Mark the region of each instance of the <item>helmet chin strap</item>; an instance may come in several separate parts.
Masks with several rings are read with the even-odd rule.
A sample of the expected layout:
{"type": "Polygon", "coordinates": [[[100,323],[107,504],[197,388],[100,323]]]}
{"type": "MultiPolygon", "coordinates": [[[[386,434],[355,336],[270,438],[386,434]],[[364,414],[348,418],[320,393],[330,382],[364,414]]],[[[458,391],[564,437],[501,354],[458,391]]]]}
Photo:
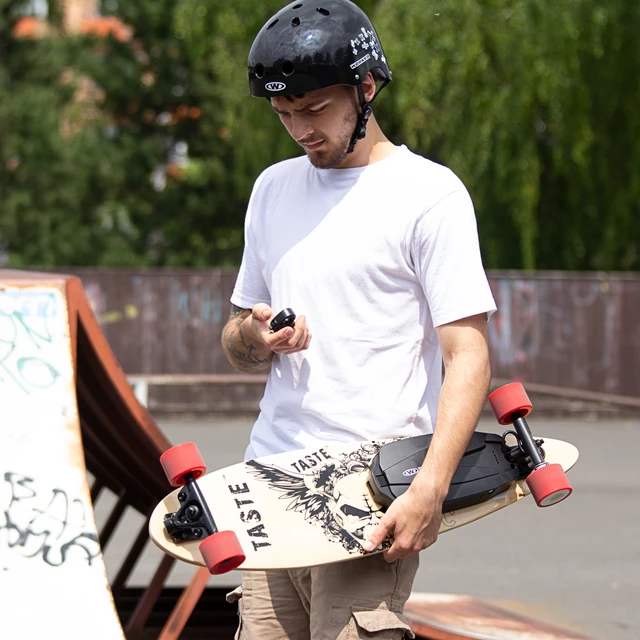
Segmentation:
{"type": "Polygon", "coordinates": [[[347,154],[352,153],[357,142],[366,136],[366,129],[368,121],[372,113],[372,104],[375,99],[383,88],[390,82],[390,78],[384,78],[384,79],[369,102],[367,102],[361,85],[357,85],[358,98],[361,111],[358,118],[349,146],[347,150],[347,154]]]}
{"type": "Polygon", "coordinates": [[[367,102],[361,85],[357,85],[358,96],[360,107],[360,111],[353,135],[352,135],[349,146],[347,150],[347,154],[352,153],[357,142],[366,136],[366,129],[368,121],[372,113],[372,109],[371,102],[367,102]]]}

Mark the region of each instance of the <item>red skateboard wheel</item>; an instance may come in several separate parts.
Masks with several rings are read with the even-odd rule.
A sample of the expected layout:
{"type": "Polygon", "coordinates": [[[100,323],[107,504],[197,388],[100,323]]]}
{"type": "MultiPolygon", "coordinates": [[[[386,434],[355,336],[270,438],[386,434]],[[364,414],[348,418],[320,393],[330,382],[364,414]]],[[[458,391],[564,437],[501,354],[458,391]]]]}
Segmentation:
{"type": "Polygon", "coordinates": [[[532,471],[526,481],[536,502],[539,507],[546,507],[554,505],[565,499],[571,494],[573,490],[561,465],[557,464],[548,464],[532,471]]]}
{"type": "Polygon", "coordinates": [[[206,471],[206,467],[196,444],[192,442],[188,442],[174,446],[163,453],[159,459],[171,486],[177,487],[182,486],[186,483],[185,477],[188,473],[192,473],[195,479],[201,477],[206,471]]]}
{"type": "Polygon", "coordinates": [[[522,384],[517,382],[513,382],[502,386],[492,392],[488,398],[490,404],[500,425],[507,425],[512,423],[511,415],[516,412],[520,412],[523,418],[531,413],[532,409],[532,404],[522,384]]]}
{"type": "Polygon", "coordinates": [[[246,557],[238,540],[236,534],[232,531],[223,531],[212,534],[200,543],[199,548],[209,572],[213,575],[223,574],[235,569],[243,563],[246,557]]]}

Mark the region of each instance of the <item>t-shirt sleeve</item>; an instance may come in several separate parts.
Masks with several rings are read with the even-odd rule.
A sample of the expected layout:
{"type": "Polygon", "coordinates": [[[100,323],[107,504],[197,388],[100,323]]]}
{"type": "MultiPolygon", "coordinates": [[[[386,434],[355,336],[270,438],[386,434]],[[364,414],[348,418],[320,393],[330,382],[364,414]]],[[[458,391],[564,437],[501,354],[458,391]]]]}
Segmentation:
{"type": "Polygon", "coordinates": [[[264,278],[260,262],[260,255],[255,216],[257,194],[261,183],[262,175],[255,184],[249,203],[245,220],[245,243],[242,260],[238,275],[230,301],[234,305],[244,309],[251,309],[255,305],[259,303],[271,304],[271,298],[269,290],[264,278]]]}
{"type": "Polygon", "coordinates": [[[413,232],[411,250],[415,270],[425,292],[434,327],[486,312],[488,317],[495,311],[496,307],[483,266],[480,251],[475,213],[471,199],[465,188],[461,186],[445,196],[423,214],[417,222],[413,232]]]}

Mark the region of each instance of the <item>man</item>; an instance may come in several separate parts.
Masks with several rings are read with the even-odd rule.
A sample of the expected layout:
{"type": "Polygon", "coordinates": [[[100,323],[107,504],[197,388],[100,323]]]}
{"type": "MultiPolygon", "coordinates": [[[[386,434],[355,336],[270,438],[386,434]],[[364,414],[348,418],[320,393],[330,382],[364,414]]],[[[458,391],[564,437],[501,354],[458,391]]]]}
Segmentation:
{"type": "Polygon", "coordinates": [[[407,492],[392,504],[364,548],[372,551],[390,534],[395,541],[389,551],[350,562],[301,570],[243,574],[243,591],[236,590],[230,600],[240,599],[241,628],[237,637],[247,640],[330,640],[363,637],[388,638],[414,637],[402,615],[418,565],[418,552],[435,542],[442,517],[442,504],[454,472],[475,427],[490,384],[486,319],[496,309],[481,262],[473,206],[464,186],[452,172],[388,141],[372,113],[371,102],[392,77],[374,28],[365,14],[348,0],[298,0],[274,15],[258,34],[249,54],[249,79],[252,96],[269,98],[271,107],[306,154],[270,167],[256,181],[247,212],[244,256],[232,298],[232,313],[223,333],[223,345],[230,362],[243,372],[271,369],[258,420],[253,429],[245,459],[336,441],[353,442],[375,438],[435,433],[425,463],[407,492]],[[272,333],[268,322],[287,306],[299,314],[294,326],[272,333]]]}

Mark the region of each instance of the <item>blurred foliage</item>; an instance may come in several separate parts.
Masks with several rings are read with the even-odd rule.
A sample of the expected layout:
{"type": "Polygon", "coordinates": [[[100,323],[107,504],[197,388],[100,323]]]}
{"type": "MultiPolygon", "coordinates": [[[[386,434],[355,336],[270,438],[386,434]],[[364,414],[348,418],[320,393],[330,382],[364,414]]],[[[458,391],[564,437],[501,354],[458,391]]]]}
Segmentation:
{"type": "MultiPolygon", "coordinates": [[[[11,30],[25,3],[0,0],[0,256],[5,253],[11,265],[98,265],[220,266],[237,264],[241,254],[244,211],[254,179],[269,164],[299,153],[266,102],[249,96],[245,61],[253,38],[265,21],[286,3],[281,0],[138,0],[134,3],[105,0],[102,8],[134,29],[130,42],[86,36],[15,39],[11,30]]],[[[360,0],[376,26],[395,77],[375,103],[376,116],[391,140],[452,168],[466,183],[476,206],[485,265],[489,268],[640,270],[640,178],[634,169],[640,159],[640,50],[634,42],[640,27],[640,5],[630,0],[560,0],[360,0]]]]}
{"type": "Polygon", "coordinates": [[[0,259],[10,266],[200,266],[237,264],[242,248],[242,224],[248,193],[237,189],[230,167],[231,147],[216,108],[203,110],[200,105],[208,90],[209,80],[202,75],[204,96],[191,81],[191,61],[182,41],[174,31],[173,2],[105,3],[104,13],[112,13],[133,29],[133,39],[124,42],[112,37],[60,34],[54,27],[46,38],[16,38],[12,30],[27,3],[0,0],[0,69],[0,259]]]}
{"type": "Polygon", "coordinates": [[[470,188],[476,206],[486,265],[495,268],[581,269],[640,269],[638,245],[640,238],[640,178],[633,168],[640,159],[640,86],[635,80],[640,72],[640,49],[633,44],[640,25],[640,4],[624,0],[614,0],[605,4],[589,0],[564,0],[552,3],[541,0],[463,0],[417,3],[410,0],[380,0],[374,15],[391,62],[397,70],[395,86],[382,103],[382,120],[399,140],[454,169],[470,188]]]}

